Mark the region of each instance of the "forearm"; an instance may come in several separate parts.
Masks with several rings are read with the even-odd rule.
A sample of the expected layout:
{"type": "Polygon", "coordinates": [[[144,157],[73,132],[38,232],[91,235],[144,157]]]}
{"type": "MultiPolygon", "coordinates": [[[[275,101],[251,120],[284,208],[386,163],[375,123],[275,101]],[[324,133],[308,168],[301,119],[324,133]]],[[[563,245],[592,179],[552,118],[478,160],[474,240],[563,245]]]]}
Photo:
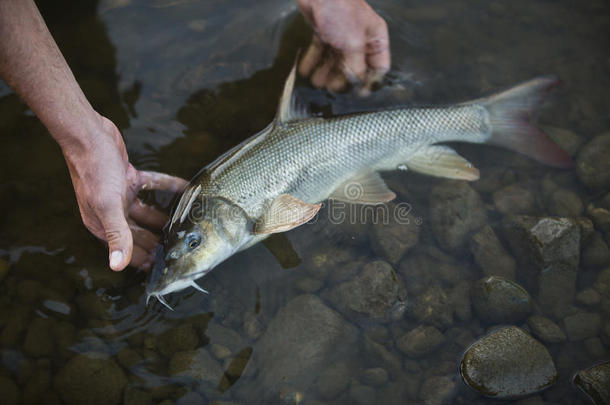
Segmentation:
{"type": "Polygon", "coordinates": [[[100,131],[101,119],[87,100],[46,26],[33,0],[0,0],[0,75],[22,98],[43,123],[64,151],[73,148],[86,148],[95,141],[91,138],[100,131]]]}

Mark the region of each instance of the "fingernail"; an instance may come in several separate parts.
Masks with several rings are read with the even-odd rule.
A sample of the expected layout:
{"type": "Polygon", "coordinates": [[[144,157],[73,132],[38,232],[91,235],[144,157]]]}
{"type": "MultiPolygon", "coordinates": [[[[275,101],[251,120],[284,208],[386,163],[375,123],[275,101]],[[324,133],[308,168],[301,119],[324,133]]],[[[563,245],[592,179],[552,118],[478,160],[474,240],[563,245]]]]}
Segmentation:
{"type": "Polygon", "coordinates": [[[118,268],[120,265],[123,257],[123,253],[120,251],[114,251],[111,253],[110,260],[110,267],[114,269],[118,268]]]}

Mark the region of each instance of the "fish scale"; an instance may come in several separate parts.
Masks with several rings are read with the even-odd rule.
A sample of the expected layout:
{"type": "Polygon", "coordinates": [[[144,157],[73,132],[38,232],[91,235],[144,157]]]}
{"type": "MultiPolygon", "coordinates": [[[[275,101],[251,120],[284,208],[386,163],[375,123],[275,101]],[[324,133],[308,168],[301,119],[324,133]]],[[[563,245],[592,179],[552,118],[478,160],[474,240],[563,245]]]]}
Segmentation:
{"type": "Polygon", "coordinates": [[[253,218],[259,217],[266,204],[278,195],[288,193],[310,204],[325,199],[340,184],[357,172],[374,168],[378,170],[394,170],[398,166],[379,167],[378,162],[385,161],[405,163],[410,155],[423,144],[429,144],[432,136],[436,142],[457,141],[484,142],[489,136],[484,108],[477,105],[459,107],[402,109],[396,109],[378,112],[346,115],[330,119],[314,118],[280,125],[267,129],[258,135],[262,139],[242,155],[232,156],[226,160],[221,160],[204,170],[192,183],[204,185],[200,194],[208,197],[214,195],[234,201],[253,218]]]}

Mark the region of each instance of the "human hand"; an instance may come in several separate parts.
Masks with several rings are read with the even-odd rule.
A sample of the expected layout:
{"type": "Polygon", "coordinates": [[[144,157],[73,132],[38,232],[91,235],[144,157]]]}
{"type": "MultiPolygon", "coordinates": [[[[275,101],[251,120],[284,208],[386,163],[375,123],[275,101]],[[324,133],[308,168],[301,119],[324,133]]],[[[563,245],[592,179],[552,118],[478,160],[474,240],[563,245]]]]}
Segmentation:
{"type": "Polygon", "coordinates": [[[389,35],[386,22],[363,0],[297,0],[299,8],[314,30],[313,41],[299,63],[299,73],[304,76],[311,76],[312,85],[319,88],[325,87],[331,91],[338,91],[344,88],[348,81],[356,86],[360,94],[365,95],[369,93],[372,85],[380,80],[390,67],[389,35]]]}
{"type": "Polygon", "coordinates": [[[148,229],[157,230],[162,228],[167,221],[167,216],[153,207],[147,205],[137,198],[137,193],[143,189],[155,189],[176,192],[182,191],[187,184],[185,180],[164,174],[137,170],[129,163],[125,146],[119,131],[113,123],[104,117],[100,116],[98,132],[87,138],[90,142],[85,145],[70,145],[62,147],[69,169],[83,222],[88,229],[98,238],[108,243],[110,268],[116,271],[122,270],[129,264],[144,269],[150,268],[154,260],[152,253],[158,242],[158,237],[148,229]]]}

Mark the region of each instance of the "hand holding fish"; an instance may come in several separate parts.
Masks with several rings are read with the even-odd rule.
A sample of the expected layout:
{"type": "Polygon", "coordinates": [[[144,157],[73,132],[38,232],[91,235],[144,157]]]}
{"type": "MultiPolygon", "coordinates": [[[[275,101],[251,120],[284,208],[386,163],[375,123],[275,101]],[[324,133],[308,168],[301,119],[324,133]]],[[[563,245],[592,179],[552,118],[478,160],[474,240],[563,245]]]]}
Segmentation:
{"type": "Polygon", "coordinates": [[[312,42],[299,64],[299,73],[303,76],[311,76],[311,81],[314,86],[320,88],[325,87],[331,91],[338,91],[344,88],[348,82],[356,85],[360,94],[368,94],[372,85],[381,79],[389,69],[391,60],[387,24],[364,0],[336,0],[332,1],[316,0],[297,0],[299,8],[314,29],[312,42]]]}
{"type": "Polygon", "coordinates": [[[108,243],[110,254],[110,267],[116,271],[124,269],[128,264],[145,269],[149,269],[154,259],[151,254],[158,242],[158,237],[148,229],[159,230],[167,221],[167,216],[155,208],[145,204],[136,196],[141,189],[154,189],[178,192],[184,188],[186,180],[160,173],[136,170],[128,161],[126,149],[119,131],[111,121],[101,116],[100,132],[91,138],[84,149],[79,141],[62,148],[67,162],[74,187],[83,223],[95,236],[108,243]]]}
{"type": "Polygon", "coordinates": [[[26,102],[43,123],[60,146],[69,168],[82,218],[88,229],[99,238],[108,242],[110,251],[110,265],[113,270],[122,270],[129,264],[140,267],[148,267],[152,262],[150,252],[158,242],[157,236],[142,226],[153,229],[162,227],[166,221],[165,215],[153,208],[145,205],[137,197],[138,190],[145,188],[154,188],[175,191],[181,190],[186,184],[185,180],[158,173],[137,171],[128,161],[125,145],[118,129],[111,121],[96,112],[86,98],[47,28],[33,0],[15,1],[0,1],[0,75],[26,102]]]}

